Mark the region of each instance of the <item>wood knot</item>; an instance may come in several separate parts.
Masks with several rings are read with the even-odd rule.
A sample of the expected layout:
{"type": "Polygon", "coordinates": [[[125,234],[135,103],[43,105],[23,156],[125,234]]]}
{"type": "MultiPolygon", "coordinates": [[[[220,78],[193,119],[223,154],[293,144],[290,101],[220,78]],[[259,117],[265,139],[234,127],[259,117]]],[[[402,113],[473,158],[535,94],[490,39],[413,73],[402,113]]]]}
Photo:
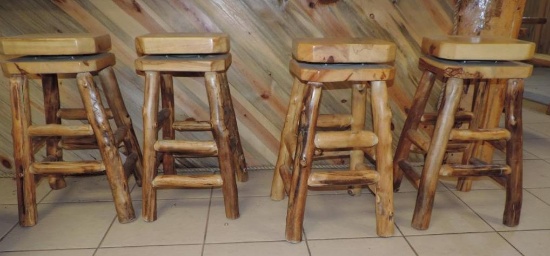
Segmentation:
{"type": "Polygon", "coordinates": [[[135,0],[132,0],[132,4],[137,12],[141,13],[142,12],[141,7],[135,0]]]}
{"type": "Polygon", "coordinates": [[[327,58],[327,63],[334,63],[335,61],[334,60],[334,56],[329,56],[328,60],[327,58]]]}
{"type": "Polygon", "coordinates": [[[270,95],[269,94],[264,92],[264,93],[261,94],[261,98],[265,99],[269,99],[270,97],[270,95]]]}

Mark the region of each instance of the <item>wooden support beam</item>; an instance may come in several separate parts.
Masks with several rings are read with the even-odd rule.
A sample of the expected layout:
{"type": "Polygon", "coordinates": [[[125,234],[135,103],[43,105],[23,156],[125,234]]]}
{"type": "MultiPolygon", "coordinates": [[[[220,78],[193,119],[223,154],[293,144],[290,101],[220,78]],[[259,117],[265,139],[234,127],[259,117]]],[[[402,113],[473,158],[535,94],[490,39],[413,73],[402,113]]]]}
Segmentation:
{"type": "Polygon", "coordinates": [[[450,164],[444,164],[441,168],[439,174],[440,176],[455,177],[463,177],[486,176],[502,176],[507,175],[511,173],[511,168],[506,165],[493,164],[487,165],[472,165],[450,164]]]}
{"type": "Polygon", "coordinates": [[[160,175],[155,178],[152,183],[154,188],[202,188],[219,187],[223,185],[223,182],[221,176],[216,174],[210,175],[160,175]]]}
{"type": "Polygon", "coordinates": [[[351,125],[352,117],[351,115],[341,114],[335,114],[327,115],[329,114],[319,115],[317,123],[317,127],[322,128],[346,128],[350,126],[351,125]]]}
{"type": "MultiPolygon", "coordinates": [[[[57,112],[57,117],[67,120],[87,120],[85,109],[75,108],[62,108],[64,109],[59,109],[57,112]]],[[[113,114],[111,110],[112,109],[105,109],[106,116],[110,119],[113,118],[113,114]]]]}
{"type": "Polygon", "coordinates": [[[211,131],[212,129],[210,122],[206,121],[175,121],[172,126],[174,130],[181,131],[211,131]]]}
{"type": "Polygon", "coordinates": [[[358,186],[372,184],[378,182],[379,178],[379,174],[374,170],[370,169],[363,164],[359,164],[356,168],[356,170],[346,171],[332,171],[314,172],[309,176],[308,181],[308,186],[313,187],[338,186],[339,185],[358,186]]]}
{"type": "MultiPolygon", "coordinates": [[[[460,111],[455,114],[455,122],[469,122],[474,116],[473,112],[467,111],[460,111]]],[[[421,123],[426,124],[433,124],[435,125],[436,120],[437,122],[438,113],[437,113],[431,112],[433,113],[426,113],[422,115],[421,119],[421,123]]]]}
{"type": "Polygon", "coordinates": [[[421,132],[417,130],[409,130],[406,135],[407,137],[413,144],[424,152],[427,152],[429,149],[430,141],[431,141],[429,137],[421,132]]]}
{"type": "Polygon", "coordinates": [[[459,129],[455,129],[451,130],[450,136],[449,136],[451,140],[468,141],[475,141],[504,140],[508,140],[512,137],[508,130],[499,128],[495,128],[493,129],[481,129],[473,130],[459,129]]]}
{"type": "Polygon", "coordinates": [[[193,154],[209,156],[215,156],[219,153],[215,141],[184,141],[180,140],[176,141],[172,140],[158,140],[154,145],[155,151],[166,152],[176,152],[186,154],[193,154]]]}
{"type": "Polygon", "coordinates": [[[70,174],[81,174],[88,173],[101,172],[105,170],[105,165],[100,161],[80,161],[76,162],[36,162],[30,165],[30,172],[34,174],[61,174],[65,175],[70,174]]]}
{"type": "Polygon", "coordinates": [[[406,177],[410,180],[415,188],[418,189],[420,181],[420,176],[414,169],[414,164],[406,160],[402,160],[398,162],[399,168],[404,172],[406,177]]]}
{"type": "Polygon", "coordinates": [[[71,125],[49,124],[44,125],[32,125],[28,127],[28,134],[31,136],[77,136],[94,135],[93,128],[89,125],[71,125]]]}
{"type": "Polygon", "coordinates": [[[376,135],[372,132],[362,130],[364,131],[337,131],[317,132],[315,135],[314,143],[317,148],[327,149],[348,148],[359,148],[372,147],[378,143],[378,139],[376,135]]]}
{"type": "Polygon", "coordinates": [[[138,159],[138,154],[135,152],[133,152],[127,157],[123,165],[123,167],[126,179],[128,179],[132,173],[133,173],[136,168],[136,166],[138,159]]]}
{"type": "Polygon", "coordinates": [[[160,110],[157,115],[157,123],[156,127],[157,131],[163,128],[165,122],[169,121],[170,115],[170,109],[169,109],[163,108],[165,109],[160,110]]]}
{"type": "Polygon", "coordinates": [[[99,148],[98,147],[97,144],[96,137],[92,135],[88,135],[90,136],[79,136],[63,137],[59,144],[60,147],[64,149],[71,150],[95,149],[99,148]]]}

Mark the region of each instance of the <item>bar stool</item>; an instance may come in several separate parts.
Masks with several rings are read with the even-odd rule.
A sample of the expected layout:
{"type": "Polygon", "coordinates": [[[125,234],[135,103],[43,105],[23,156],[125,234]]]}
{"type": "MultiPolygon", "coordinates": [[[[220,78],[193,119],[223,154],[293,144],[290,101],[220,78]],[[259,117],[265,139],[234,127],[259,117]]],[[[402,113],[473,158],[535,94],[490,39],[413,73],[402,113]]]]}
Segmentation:
{"type": "Polygon", "coordinates": [[[136,70],[141,73],[145,73],[145,94],[143,110],[144,128],[144,147],[143,207],[142,214],[145,221],[153,221],[157,219],[156,188],[197,188],[222,187],[224,198],[226,218],[235,219],[239,217],[238,196],[235,174],[238,180],[243,182],[247,180],[246,164],[241,144],[226,75],[227,70],[231,63],[231,56],[229,52],[229,37],[224,34],[189,34],[168,33],[144,35],[136,38],[136,48],[138,55],[142,56],[135,61],[136,70]],[[196,121],[192,120],[180,121],[175,120],[173,76],[190,76],[197,72],[204,73],[205,84],[210,110],[210,121],[196,121]],[[178,157],[198,157],[217,156],[221,174],[203,175],[176,175],[174,163],[174,153],[178,157]],[[213,141],[176,140],[175,131],[185,132],[194,131],[212,131],[213,141]],[[163,165],[163,175],[158,175],[157,169],[161,161],[163,165]],[[159,91],[162,99],[162,110],[159,111],[159,91]],[[162,128],[162,139],[158,139],[158,132],[162,128]]]}
{"type": "Polygon", "coordinates": [[[49,175],[50,185],[54,190],[66,187],[62,175],[88,173],[105,171],[110,185],[119,222],[126,223],[136,219],[130,196],[127,178],[133,171],[136,176],[136,181],[140,184],[141,174],[141,152],[112,67],[115,63],[115,56],[108,52],[111,46],[109,35],[79,34],[43,34],[0,38],[0,53],[6,55],[20,55],[1,63],[4,74],[10,77],[13,146],[19,210],[19,218],[21,226],[34,226],[37,221],[36,196],[36,183],[41,176],[49,175]],[[71,78],[76,76],[79,92],[83,102],[84,109],[61,108],[58,75],[71,78]],[[34,124],[31,115],[31,103],[28,80],[41,77],[44,100],[45,124],[34,124]],[[63,150],[94,149],[99,149],[102,161],[63,161],[63,150]],[[99,76],[109,108],[105,108],[92,74],[99,76]],[[35,153],[46,145],[46,158],[41,161],[35,161],[35,153]],[[62,120],[80,120],[88,122],[78,125],[70,125],[62,124],[62,120]],[[122,143],[127,157],[123,166],[118,148],[122,143]],[[108,119],[114,119],[117,129],[114,133],[108,119]]]}
{"type": "Polygon", "coordinates": [[[420,230],[427,229],[430,221],[437,183],[439,176],[451,176],[460,178],[478,176],[490,176],[506,187],[506,201],[503,223],[508,226],[516,226],[519,222],[522,200],[522,109],[523,79],[531,75],[533,66],[515,61],[532,58],[535,44],[508,38],[489,38],[450,36],[448,37],[424,38],[422,44],[422,51],[425,55],[419,59],[419,67],[423,73],[402,131],[394,158],[394,191],[399,189],[403,173],[418,190],[417,198],[412,223],[413,227],[420,230]],[[506,91],[503,105],[505,110],[505,128],[484,127],[480,120],[490,110],[483,106],[487,100],[487,86],[483,81],[488,79],[501,79],[505,81],[506,91]],[[487,163],[477,158],[474,152],[481,142],[490,143],[497,148],[506,149],[506,164],[487,163]],[[442,103],[437,113],[425,111],[426,103],[437,77],[446,83],[442,103]],[[460,99],[468,84],[474,87],[477,96],[472,113],[459,109],[460,99]],[[463,152],[462,163],[444,163],[444,155],[450,152],[463,152]],[[424,162],[414,162],[409,160],[409,153],[425,154],[424,162]],[[434,125],[433,132],[426,134],[421,127],[434,125]],[[423,165],[422,174],[418,175],[413,168],[423,165]]]}
{"type": "Polygon", "coordinates": [[[391,144],[391,111],[388,104],[386,82],[394,77],[394,67],[388,63],[393,62],[395,57],[395,45],[386,41],[371,39],[347,39],[301,39],[293,41],[293,58],[290,62],[290,71],[294,77],[290,103],[282,132],[278,158],[274,172],[271,195],[273,200],[283,200],[286,191],[289,196],[286,225],[286,239],[290,242],[299,242],[302,238],[303,221],[308,187],[324,187],[334,185],[345,185],[350,187],[349,194],[359,194],[362,185],[369,185],[376,198],[377,235],[385,237],[390,236],[394,233],[393,218],[393,208],[391,144]],[[342,115],[320,114],[319,110],[321,95],[326,83],[340,82],[352,89],[351,115],[342,115]],[[311,172],[313,158],[336,154],[341,151],[350,157],[350,170],[337,170],[322,172],[311,172]],[[371,100],[374,132],[365,130],[367,95],[367,88],[371,88],[371,100]],[[376,161],[376,171],[368,167],[365,163],[365,152],[376,161]]]}

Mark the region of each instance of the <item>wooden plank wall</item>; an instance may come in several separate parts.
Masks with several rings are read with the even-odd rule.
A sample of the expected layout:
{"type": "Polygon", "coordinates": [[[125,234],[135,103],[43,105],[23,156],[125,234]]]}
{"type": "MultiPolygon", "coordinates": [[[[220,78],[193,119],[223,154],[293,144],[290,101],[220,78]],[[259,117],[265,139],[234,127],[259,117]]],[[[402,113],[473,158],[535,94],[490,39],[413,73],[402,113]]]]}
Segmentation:
{"type": "MultiPolygon", "coordinates": [[[[143,100],[143,78],[134,73],[133,62],[135,58],[134,37],[153,32],[225,32],[231,36],[231,51],[233,55],[233,62],[228,75],[240,130],[247,160],[250,166],[269,166],[274,164],[290,90],[291,80],[288,70],[292,38],[301,37],[374,37],[394,41],[398,47],[396,63],[397,76],[390,90],[395,143],[405,117],[405,108],[409,105],[418,80],[417,62],[419,55],[419,46],[422,36],[449,33],[452,27],[453,0],[237,0],[8,0],[0,1],[0,36],[7,36],[34,33],[102,32],[110,34],[117,63],[115,70],[138,135],[142,135],[141,107],[143,100]]],[[[202,80],[198,78],[181,78],[176,81],[176,86],[178,118],[207,119],[207,104],[202,80]]],[[[0,172],[12,173],[11,124],[9,110],[8,79],[1,77],[0,82],[0,159],[0,172]]],[[[347,90],[333,90],[323,98],[323,111],[345,112],[349,110],[350,99],[347,90]]],[[[62,107],[79,106],[79,97],[73,82],[62,79],[62,107]]],[[[39,84],[32,82],[33,113],[36,122],[42,122],[42,101],[39,84]]],[[[64,154],[66,159],[78,159],[90,156],[99,157],[93,152],[84,151],[64,154]]],[[[211,159],[182,162],[185,166],[214,166],[216,162],[211,159]]],[[[187,137],[206,138],[201,134],[194,134],[187,137]]]]}

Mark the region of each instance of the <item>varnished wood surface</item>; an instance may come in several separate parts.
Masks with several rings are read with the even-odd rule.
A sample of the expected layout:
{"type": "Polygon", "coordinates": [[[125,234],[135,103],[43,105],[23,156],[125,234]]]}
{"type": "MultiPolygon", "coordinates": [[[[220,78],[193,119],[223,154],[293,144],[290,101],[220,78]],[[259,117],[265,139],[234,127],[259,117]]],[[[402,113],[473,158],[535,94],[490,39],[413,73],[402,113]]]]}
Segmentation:
{"type": "Polygon", "coordinates": [[[428,57],[421,57],[419,61],[419,67],[423,68],[435,73],[441,74],[445,77],[451,77],[465,79],[487,79],[496,78],[500,79],[517,78],[526,78],[530,76],[532,72],[532,65],[527,64],[520,62],[499,62],[479,61],[462,62],[445,60],[427,56],[428,57]]]}
{"type": "Polygon", "coordinates": [[[395,57],[395,44],[391,42],[373,38],[302,38],[293,40],[293,49],[292,51],[294,59],[305,62],[320,63],[385,63],[394,61],[395,57]]]}
{"type": "Polygon", "coordinates": [[[157,33],[155,34],[150,34],[137,37],[135,41],[135,47],[138,55],[157,54],[209,54],[228,53],[230,48],[228,36],[226,34],[216,33],[157,33]]]}
{"type": "Polygon", "coordinates": [[[58,33],[52,34],[27,34],[0,38],[0,54],[11,55],[79,55],[100,53],[109,51],[111,48],[111,43],[109,34],[90,34],[84,33],[80,34],[74,33],[62,34],[58,33]]]}
{"type": "Polygon", "coordinates": [[[2,63],[2,69],[5,75],[18,74],[47,74],[58,73],[71,74],[85,72],[94,72],[115,64],[115,56],[111,53],[100,53],[102,54],[90,55],[68,56],[40,56],[42,57],[27,56],[11,59],[2,63]]]}
{"type": "Polygon", "coordinates": [[[350,82],[357,81],[390,80],[394,78],[395,74],[395,69],[393,66],[385,64],[325,64],[316,64],[300,62],[291,59],[290,64],[290,72],[299,79],[303,81],[326,82],[341,82],[346,81],[350,82]]]}
{"type": "Polygon", "coordinates": [[[527,60],[532,58],[535,52],[535,43],[526,41],[502,37],[452,36],[447,36],[443,37],[424,37],[422,43],[422,53],[444,59],[459,60],[506,60],[510,61],[519,60],[527,60]]]}
{"type": "Polygon", "coordinates": [[[136,70],[143,71],[157,71],[178,72],[176,71],[195,72],[224,71],[228,69],[231,63],[231,54],[223,54],[219,55],[149,55],[138,58],[135,62],[136,70]]]}
{"type": "MultiPolygon", "coordinates": [[[[447,34],[451,31],[453,4],[448,0],[406,0],[398,1],[376,0],[341,0],[334,3],[309,5],[310,1],[290,0],[284,4],[270,0],[186,0],[168,1],[146,0],[77,0],[65,1],[19,0],[15,1],[0,1],[0,36],[43,33],[108,33],[112,41],[111,52],[115,54],[117,63],[114,67],[129,114],[136,129],[137,136],[143,146],[143,123],[140,110],[143,106],[144,78],[136,74],[133,63],[137,57],[134,38],[151,33],[225,33],[230,37],[232,64],[228,71],[228,78],[240,133],[247,161],[250,166],[271,166],[275,164],[279,145],[279,141],[293,81],[287,67],[292,55],[292,40],[296,38],[313,37],[362,37],[382,39],[396,44],[395,81],[388,87],[389,103],[392,111],[393,141],[397,141],[397,137],[402,127],[406,109],[410,104],[420,73],[417,66],[422,36],[447,34]]],[[[179,114],[182,119],[206,120],[208,116],[206,93],[201,89],[204,83],[201,78],[176,78],[174,82],[174,93],[179,99],[174,107],[180,110],[179,114]]],[[[351,98],[349,93],[336,90],[326,91],[321,108],[343,113],[350,108],[351,98]]],[[[78,108],[79,96],[72,83],[61,78],[60,93],[64,107],[78,108]]],[[[0,173],[13,173],[13,148],[0,146],[0,156],[5,164],[0,165],[0,173]]],[[[206,159],[180,160],[179,164],[192,167],[217,167],[216,159],[206,159]]],[[[0,122],[0,145],[11,145],[11,122],[0,122]]],[[[74,160],[85,159],[87,154],[79,152],[65,154],[64,158],[74,160]]],[[[9,94],[0,94],[0,109],[9,109],[9,94]]],[[[0,88],[8,89],[8,79],[0,77],[0,88]]],[[[33,116],[42,116],[43,108],[32,108],[33,116]]],[[[189,139],[207,139],[199,134],[192,134],[189,139]]],[[[33,89],[31,93],[33,100],[41,97],[33,89]]],[[[436,103],[435,98],[429,99],[428,106],[432,107],[436,103]]],[[[37,80],[31,80],[30,86],[37,86],[37,80]]],[[[9,120],[10,113],[2,115],[9,120]]]]}

